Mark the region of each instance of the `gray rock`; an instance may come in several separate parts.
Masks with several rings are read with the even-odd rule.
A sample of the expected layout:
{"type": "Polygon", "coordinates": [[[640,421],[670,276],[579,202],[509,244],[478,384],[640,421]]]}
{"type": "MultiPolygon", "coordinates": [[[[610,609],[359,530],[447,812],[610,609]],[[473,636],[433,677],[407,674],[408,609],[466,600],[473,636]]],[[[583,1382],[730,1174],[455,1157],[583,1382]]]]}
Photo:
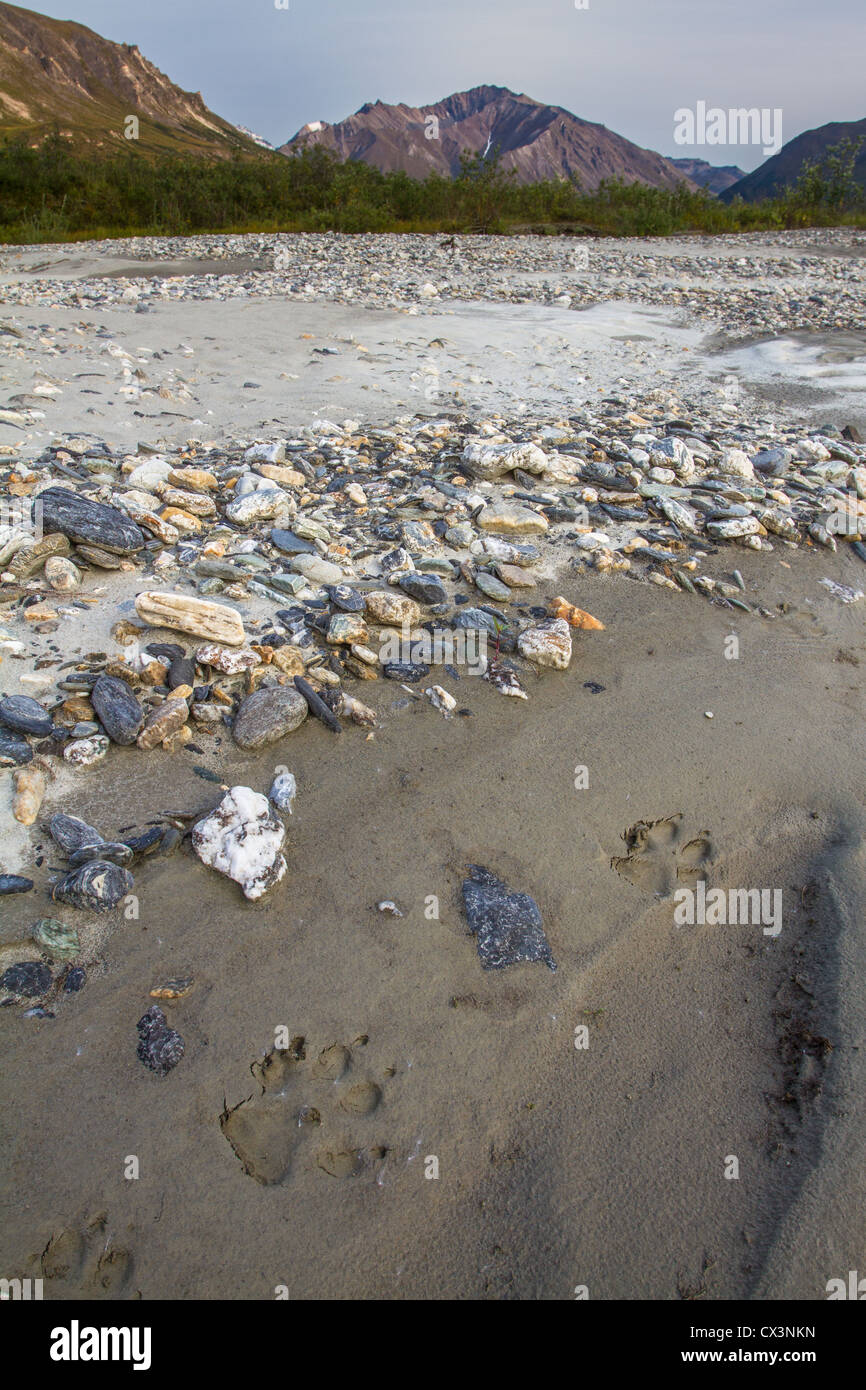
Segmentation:
{"type": "Polygon", "coordinates": [[[177,1031],[169,1027],[163,1012],[157,1005],[153,1005],[138,1022],[137,1027],[139,1038],[137,1049],[137,1056],[148,1068],[160,1076],[165,1076],[183,1057],[185,1049],[184,1040],[177,1031]]]}
{"type": "Polygon", "coordinates": [[[534,899],[524,893],[510,893],[506,884],[482,866],[468,865],[470,876],[462,882],[464,909],[474,936],[483,969],[494,969],[513,964],[543,961],[553,971],[556,967],[543,927],[541,913],[534,899]]]}
{"type": "Polygon", "coordinates": [[[0,702],[0,724],[17,732],[43,737],[50,735],[54,726],[51,718],[42,705],[32,697],[13,695],[4,697],[0,702]]]}
{"type": "Polygon", "coordinates": [[[401,576],[398,582],[400,587],[406,594],[417,602],[426,605],[433,605],[447,601],[447,592],[440,578],[436,575],[413,572],[401,576]]]}
{"type": "Polygon", "coordinates": [[[61,813],[56,813],[51,817],[48,827],[53,840],[67,856],[72,854],[86,846],[98,846],[104,842],[101,833],[79,818],[61,813]]]}
{"type": "Polygon", "coordinates": [[[6,969],[0,979],[0,987],[10,993],[23,997],[32,998],[44,995],[52,983],[52,972],[46,964],[36,961],[27,961],[14,964],[6,969]]]}
{"type": "Polygon", "coordinates": [[[244,749],[255,750],[281,739],[298,727],[308,715],[308,705],[302,695],[290,686],[277,686],[258,690],[245,697],[234,721],[233,734],[236,743],[244,749]]]}
{"type": "Polygon", "coordinates": [[[51,896],[54,901],[99,913],[111,910],[131,891],[134,885],[132,874],[124,868],[107,861],[94,860],[67,874],[52,887],[51,896]]]}
{"type": "Polygon", "coordinates": [[[0,727],[0,767],[21,766],[32,760],[33,756],[32,749],[24,736],[16,731],[0,727]]]}

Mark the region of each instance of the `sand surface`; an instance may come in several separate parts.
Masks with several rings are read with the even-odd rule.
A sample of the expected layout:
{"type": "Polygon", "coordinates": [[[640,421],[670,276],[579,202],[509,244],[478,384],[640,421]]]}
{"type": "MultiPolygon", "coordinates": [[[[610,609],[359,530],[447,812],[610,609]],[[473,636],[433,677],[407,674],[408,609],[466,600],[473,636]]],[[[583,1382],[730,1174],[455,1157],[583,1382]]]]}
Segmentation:
{"type": "MultiPolygon", "coordinates": [[[[136,871],[139,917],[103,927],[86,989],[48,1021],[0,1009],[4,1174],[0,1211],[0,1269],[34,1276],[52,1239],[69,1255],[45,1291],[50,1298],[271,1299],[282,1285],[292,1298],[568,1299],[584,1284],[591,1298],[824,1299],[827,1281],[862,1266],[866,1030],[862,762],[864,604],[842,605],[818,581],[862,586],[863,565],[846,546],[836,555],[737,552],[748,593],[786,614],[772,625],[614,577],[579,577],[567,566],[542,581],[541,597],[560,592],[604,621],[605,632],[579,634],[570,671],[538,679],[528,703],[501,699],[488,684],[464,675],[453,720],[384,681],[362,691],[382,717],[371,740],[309,727],[303,740],[254,756],[223,740],[199,760],[224,780],[267,791],[276,766],[289,765],[300,787],[288,831],[288,878],[275,896],[253,905],[183,849],[136,871]],[[558,971],[537,964],[484,973],[460,905],[465,864],[481,863],[538,901],[558,971]],[[782,889],[785,917],[777,937],[754,925],[678,926],[663,883],[697,839],[707,850],[711,886],[782,889]],[[161,1080],[136,1061],[134,1027],[157,983],[193,974],[193,990],[164,1008],[187,1042],[183,1063],[161,1080]],[[628,826],[680,816],[624,874],[614,867],[628,826]],[[256,1070],[280,1037],[303,1038],[299,1058],[260,1084],[256,1070]],[[320,1054],[340,1043],[349,1051],[343,1076],[321,1076],[320,1054]],[[258,1182],[276,1151],[287,1160],[282,1182],[258,1182]],[[373,1113],[356,1113],[372,1082],[381,1094],[373,1113]],[[247,1172],[229,1140],[240,1135],[248,1157],[247,1172]],[[724,657],[730,634],[740,637],[739,659],[724,657]],[[376,910],[387,898],[403,916],[376,910]]],[[[49,376],[63,393],[42,401],[45,421],[0,433],[35,454],[56,431],[82,431],[134,450],[137,441],[279,435],[316,419],[460,408],[484,412],[524,398],[535,412],[655,380],[700,394],[737,371],[742,409],[843,425],[864,420],[863,343],[847,341],[848,372],[817,373],[824,339],[718,350],[715,327],[670,309],[619,301],[577,313],[541,305],[452,304],[420,316],[327,303],[160,304],[141,317],[127,307],[15,309],[26,330],[20,359],[4,359],[3,401],[49,376]],[[108,354],[94,327],[141,362],[149,381],[188,390],[188,400],[129,398],[123,359],[108,354]],[[39,347],[35,324],[70,347],[61,357],[39,347]]],[[[117,749],[110,763],[49,788],[46,810],[69,809],[111,834],[164,812],[208,811],[220,794],[184,760],[117,749]]],[[[78,640],[98,644],[131,592],[108,576],[105,604],[78,640]]],[[[3,898],[2,944],[20,939],[36,913],[26,897],[3,898]]],[[[37,826],[9,841],[9,868],[43,844],[49,869],[52,846],[37,826]]]]}

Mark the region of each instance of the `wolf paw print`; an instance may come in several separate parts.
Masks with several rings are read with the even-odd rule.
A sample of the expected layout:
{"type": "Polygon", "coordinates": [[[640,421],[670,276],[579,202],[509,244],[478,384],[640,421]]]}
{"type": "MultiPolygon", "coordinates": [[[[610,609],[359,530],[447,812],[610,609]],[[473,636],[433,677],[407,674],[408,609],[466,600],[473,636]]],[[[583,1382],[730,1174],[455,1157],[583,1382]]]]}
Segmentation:
{"type": "Polygon", "coordinates": [[[627,854],[611,858],[611,866],[622,876],[643,890],[662,898],[670,896],[677,885],[694,886],[699,879],[705,879],[714,858],[714,852],[708,831],[702,830],[692,839],[683,844],[682,812],[672,816],[654,821],[639,821],[623,833],[627,854]]]}

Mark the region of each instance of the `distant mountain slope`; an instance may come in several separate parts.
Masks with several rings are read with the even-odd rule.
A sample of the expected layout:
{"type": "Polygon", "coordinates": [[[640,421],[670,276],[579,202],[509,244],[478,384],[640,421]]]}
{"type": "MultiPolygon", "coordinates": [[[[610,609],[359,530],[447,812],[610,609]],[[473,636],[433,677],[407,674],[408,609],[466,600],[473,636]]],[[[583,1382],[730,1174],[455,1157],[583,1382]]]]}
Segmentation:
{"type": "Polygon", "coordinates": [[[501,87],[481,86],[451,96],[431,106],[415,108],[402,104],[369,103],[340,123],[311,122],[279,149],[287,155],[314,144],[326,147],[343,160],[360,160],[385,171],[401,170],[420,179],[435,171],[448,177],[459,173],[461,152],[483,153],[498,145],[504,170],[516,169],[521,183],[576,175],[584,188],[595,189],[602,179],[618,177],[627,182],[640,182],[663,188],[675,188],[684,178],[667,158],[637,146],[603,126],[580,119],[562,108],[546,105],[501,87]]]}
{"type": "MultiPolygon", "coordinates": [[[[821,161],[829,149],[847,138],[856,139],[866,136],[866,118],[852,122],[832,122],[818,128],[804,132],[783,146],[781,150],[758,168],[720,194],[723,201],[728,201],[737,196],[748,202],[753,202],[779,194],[783,189],[794,185],[806,161],[821,161]]],[[[866,187],[866,138],[854,170],[860,184],[866,187]]]]}
{"type": "Polygon", "coordinates": [[[670,158],[669,162],[685,176],[698,186],[706,188],[710,193],[718,195],[733,184],[745,177],[744,171],[735,166],[714,166],[703,159],[687,158],[670,158]]]}
{"type": "Polygon", "coordinates": [[[58,20],[0,2],[0,136],[23,135],[33,144],[57,127],[81,148],[108,149],[135,143],[124,138],[125,119],[134,114],[140,120],[137,147],[148,150],[167,149],[206,154],[228,154],[237,148],[253,151],[254,142],[208,109],[200,94],[181,91],[133,46],[111,42],[78,23],[58,20]]]}

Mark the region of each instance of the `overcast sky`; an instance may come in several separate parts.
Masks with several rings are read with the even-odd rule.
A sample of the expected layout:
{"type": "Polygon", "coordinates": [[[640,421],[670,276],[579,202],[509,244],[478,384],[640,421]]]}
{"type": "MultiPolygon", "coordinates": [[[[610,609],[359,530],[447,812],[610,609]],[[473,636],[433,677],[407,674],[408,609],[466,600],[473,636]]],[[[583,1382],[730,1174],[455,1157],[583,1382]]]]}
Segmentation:
{"type": "Polygon", "coordinates": [[[782,140],[832,120],[854,120],[866,117],[866,3],[862,0],[613,0],[589,0],[585,10],[571,0],[289,0],[289,10],[277,9],[274,0],[142,0],[138,5],[109,0],[44,0],[33,8],[55,17],[80,21],[113,41],[133,43],[179,86],[200,91],[212,110],[279,145],[310,120],[339,121],[369,100],[424,105],[478,84],[500,85],[565,108],[662,154],[695,156],[752,170],[765,159],[759,146],[683,146],[674,142],[674,111],[704,102],[710,107],[782,108],[782,140]]]}

